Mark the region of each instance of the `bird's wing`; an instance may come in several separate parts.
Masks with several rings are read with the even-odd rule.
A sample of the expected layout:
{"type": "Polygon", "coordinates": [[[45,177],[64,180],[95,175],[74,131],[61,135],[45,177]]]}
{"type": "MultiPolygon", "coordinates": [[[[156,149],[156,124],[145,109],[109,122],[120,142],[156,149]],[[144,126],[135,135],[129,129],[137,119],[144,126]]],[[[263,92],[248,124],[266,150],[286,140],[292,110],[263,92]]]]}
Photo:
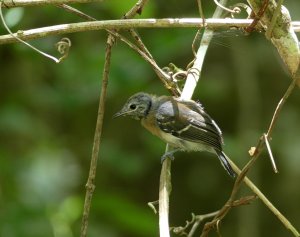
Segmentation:
{"type": "MultiPolygon", "coordinates": [[[[190,101],[182,101],[177,99],[178,102],[179,100],[179,103],[184,105],[193,111],[196,112],[202,116],[206,124],[210,127],[212,131],[216,132],[221,138],[222,140],[222,134],[221,130],[215,122],[204,110],[204,108],[200,102],[190,101]]],[[[221,142],[223,143],[223,139],[221,142]]]]}
{"type": "Polygon", "coordinates": [[[168,100],[160,105],[157,111],[156,116],[157,124],[163,131],[181,139],[192,142],[204,144],[210,146],[219,151],[222,151],[221,145],[222,143],[222,138],[221,133],[219,129],[213,120],[206,114],[201,106],[198,107],[195,102],[183,102],[172,100],[168,100]],[[189,103],[195,103],[193,104],[187,104],[189,103]]]}

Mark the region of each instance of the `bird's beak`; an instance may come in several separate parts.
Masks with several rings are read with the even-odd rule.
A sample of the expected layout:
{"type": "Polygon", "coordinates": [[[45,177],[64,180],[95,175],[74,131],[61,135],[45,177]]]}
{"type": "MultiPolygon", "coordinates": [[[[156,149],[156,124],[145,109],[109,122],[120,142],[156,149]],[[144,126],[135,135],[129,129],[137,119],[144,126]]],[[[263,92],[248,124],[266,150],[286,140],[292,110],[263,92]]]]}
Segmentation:
{"type": "Polygon", "coordinates": [[[126,114],[129,112],[123,109],[120,110],[120,111],[113,115],[113,118],[118,118],[118,117],[126,115],[126,114]]]}

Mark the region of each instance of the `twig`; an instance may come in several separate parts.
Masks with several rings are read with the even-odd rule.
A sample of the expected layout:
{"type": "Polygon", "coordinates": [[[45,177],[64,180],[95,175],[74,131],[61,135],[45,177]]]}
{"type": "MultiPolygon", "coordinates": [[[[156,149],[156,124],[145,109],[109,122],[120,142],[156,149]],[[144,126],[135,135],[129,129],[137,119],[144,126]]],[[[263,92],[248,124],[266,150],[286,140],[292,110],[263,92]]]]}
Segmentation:
{"type": "Polygon", "coordinates": [[[254,16],[254,20],[253,21],[250,25],[245,28],[245,31],[249,33],[251,33],[255,28],[261,18],[265,12],[267,7],[269,3],[269,0],[264,0],[263,4],[262,5],[257,14],[253,12],[254,16]]]}
{"type": "MultiPolygon", "coordinates": [[[[141,51],[145,53],[148,57],[154,61],[154,60],[150,52],[146,47],[138,34],[135,29],[131,28],[130,30],[129,28],[129,32],[141,51]]],[[[135,13],[141,14],[145,4],[149,1],[147,0],[139,0],[132,9],[123,16],[123,19],[127,19],[132,18],[132,13],[137,14],[135,13]]],[[[155,69],[154,70],[157,72],[155,69]]]]}
{"type": "Polygon", "coordinates": [[[173,233],[181,235],[185,235],[188,237],[192,237],[195,232],[200,224],[206,219],[212,218],[213,217],[218,214],[219,211],[215,211],[215,212],[205,214],[197,215],[193,214],[195,213],[190,214],[192,215],[192,219],[190,221],[186,221],[186,222],[185,226],[173,227],[170,228],[170,229],[173,233]],[[187,231],[188,229],[191,225],[193,225],[192,226],[189,231],[187,231]]]}
{"type": "MultiPolygon", "coordinates": [[[[256,186],[248,177],[245,177],[243,181],[245,182],[245,183],[257,196],[270,210],[283,224],[286,228],[292,232],[294,236],[299,237],[300,235],[298,231],[296,229],[288,220],[268,199],[256,186]]],[[[227,158],[230,164],[236,173],[240,175],[241,171],[233,161],[228,157],[227,158]]]]}
{"type": "Polygon", "coordinates": [[[97,19],[88,15],[77,9],[66,4],[56,4],[57,7],[64,9],[64,10],[76,15],[80,17],[89,21],[96,21],[97,19]]]}
{"type": "MultiPolygon", "coordinates": [[[[197,52],[196,57],[190,69],[187,77],[186,82],[181,95],[181,99],[190,99],[196,86],[199,79],[204,60],[209,44],[213,36],[213,30],[211,29],[206,29],[203,34],[200,46],[197,52]]],[[[222,12],[222,9],[217,7],[213,15],[212,19],[214,19],[220,17],[222,12]]],[[[225,5],[226,1],[227,0],[222,0],[219,4],[225,5]]],[[[205,19],[205,23],[208,27],[208,23],[210,19],[205,19]]]]}
{"type": "Polygon", "coordinates": [[[159,78],[163,83],[166,88],[174,95],[178,95],[178,92],[174,86],[172,81],[169,75],[168,75],[158,66],[154,60],[155,59],[150,58],[146,53],[140,50],[137,46],[132,43],[125,37],[114,31],[110,31],[108,30],[109,33],[113,35],[120,40],[125,43],[131,48],[137,52],[141,57],[151,64],[151,65],[156,72],[159,78]]]}
{"type": "MultiPolygon", "coordinates": [[[[65,24],[56,25],[52,26],[37,28],[28,30],[20,30],[13,35],[18,35],[19,38],[25,41],[29,40],[42,38],[54,35],[58,35],[63,34],[80,32],[101,30],[110,29],[119,29],[142,28],[196,28],[203,27],[203,18],[168,18],[166,19],[135,19],[113,20],[96,21],[65,24]]],[[[224,29],[234,27],[238,28],[242,28],[248,26],[254,20],[250,19],[229,19],[205,19],[205,27],[213,29],[224,29]]],[[[5,44],[18,42],[14,37],[9,34],[5,35],[0,35],[0,44],[5,44]]],[[[300,22],[291,22],[291,28],[294,24],[298,32],[300,32],[300,22]]]]}
{"type": "Polygon", "coordinates": [[[18,34],[13,34],[5,22],[2,12],[2,1],[0,1],[0,18],[2,22],[2,23],[7,31],[8,31],[10,36],[14,38],[16,40],[24,44],[32,49],[38,53],[52,60],[57,63],[58,63],[62,60],[57,58],[38,49],[30,44],[19,38],[18,34]]]}
{"type": "Polygon", "coordinates": [[[107,40],[107,45],[105,55],[105,62],[103,72],[102,81],[101,92],[98,111],[96,126],[94,140],[93,144],[92,155],[89,174],[88,179],[86,186],[86,193],[82,220],[81,231],[81,237],[87,237],[88,220],[91,204],[93,194],[95,187],[95,181],[97,166],[98,157],[99,153],[100,140],[102,132],[103,122],[105,107],[105,101],[108,82],[109,71],[111,59],[111,50],[114,43],[113,37],[109,36],[107,40]]]}
{"type": "MultiPolygon", "coordinates": [[[[188,237],[192,237],[198,228],[201,223],[206,219],[212,218],[219,214],[220,210],[216,211],[211,213],[198,215],[194,215],[192,212],[192,220],[190,221],[186,221],[186,225],[182,227],[183,226],[176,227],[172,227],[171,230],[175,233],[181,235],[185,235],[188,237]],[[192,224],[192,226],[188,232],[187,229],[191,226],[192,224]]],[[[255,195],[251,195],[253,196],[249,196],[243,197],[238,200],[233,201],[232,206],[233,207],[237,207],[243,205],[247,205],[255,199],[258,197],[255,195]]]]}
{"type": "Polygon", "coordinates": [[[215,4],[219,7],[225,11],[227,11],[227,12],[235,14],[235,13],[239,13],[239,9],[238,11],[236,7],[236,9],[230,9],[224,6],[226,4],[221,4],[223,3],[216,1],[218,0],[214,0],[215,4]]]}
{"type": "Polygon", "coordinates": [[[128,19],[132,18],[137,14],[141,14],[143,9],[145,5],[148,1],[149,0],[138,0],[136,4],[127,12],[124,14],[123,19],[128,19]]]}
{"type": "Polygon", "coordinates": [[[218,211],[210,213],[207,214],[194,216],[196,220],[190,231],[189,232],[188,236],[186,237],[192,237],[200,224],[205,220],[209,218],[211,218],[218,214],[220,212],[218,211]]]}
{"type": "MultiPolygon", "coordinates": [[[[160,227],[160,237],[170,237],[169,228],[169,223],[168,219],[169,213],[169,197],[171,189],[171,160],[168,158],[163,161],[162,168],[160,178],[159,207],[160,217],[159,215],[160,221],[159,219],[160,227]]],[[[191,70],[188,74],[184,88],[182,93],[179,99],[190,99],[194,91],[196,84],[199,79],[200,73],[203,63],[204,58],[209,42],[210,41],[205,41],[205,44],[201,44],[198,50],[197,55],[191,70]]],[[[220,17],[221,11],[217,8],[213,16],[214,17],[220,17]]],[[[208,35],[212,35],[211,29],[209,31],[208,35]]],[[[223,5],[227,0],[222,0],[223,5]]],[[[165,150],[168,151],[168,144],[165,150]]],[[[204,31],[204,39],[206,33],[204,31]]]]}
{"type": "Polygon", "coordinates": [[[200,16],[202,19],[202,24],[205,25],[205,17],[202,5],[202,1],[201,0],[197,0],[197,3],[199,11],[200,16]]]}
{"type": "Polygon", "coordinates": [[[104,0],[50,0],[52,1],[46,0],[2,0],[4,5],[2,7],[10,8],[15,7],[23,7],[32,6],[49,5],[64,4],[83,3],[100,2],[104,0]]]}
{"type": "Polygon", "coordinates": [[[275,160],[273,156],[271,148],[269,142],[267,135],[268,134],[263,134],[264,140],[269,156],[273,170],[276,173],[278,173],[278,171],[275,160]]]}
{"type": "Polygon", "coordinates": [[[286,92],[279,102],[276,108],[269,127],[267,134],[264,134],[265,143],[269,154],[274,172],[276,173],[278,172],[271,150],[268,140],[270,139],[271,135],[270,135],[278,118],[280,112],[283,106],[287,99],[290,95],[295,87],[299,79],[300,75],[298,75],[300,71],[300,67],[294,76],[293,80],[288,88],[286,92]]]}
{"type": "MultiPolygon", "coordinates": [[[[277,106],[274,113],[270,124],[267,132],[267,136],[268,138],[270,137],[272,132],[274,128],[274,126],[278,118],[280,112],[287,99],[290,95],[295,87],[296,84],[298,83],[300,76],[296,74],[289,86],[283,97],[282,97],[277,106]]],[[[299,66],[298,72],[300,71],[300,67],[299,66]]]]}
{"type": "MultiPolygon", "coordinates": [[[[252,159],[247,163],[241,171],[234,165],[232,165],[235,172],[237,172],[238,176],[234,184],[232,192],[228,200],[225,205],[221,208],[220,212],[214,218],[211,222],[206,223],[202,232],[201,237],[206,237],[211,229],[220,221],[224,218],[233,206],[233,202],[242,183],[247,173],[254,164],[260,155],[263,148],[265,144],[265,134],[260,139],[252,155],[252,159]]],[[[272,119],[270,123],[266,137],[268,138],[270,137],[280,112],[287,99],[291,93],[296,84],[300,74],[300,68],[299,71],[299,75],[296,73],[295,77],[282,98],[279,102],[275,111],[272,119]]],[[[296,229],[291,224],[273,205],[269,202],[264,202],[267,206],[280,220],[286,227],[288,229],[296,236],[300,236],[296,229]]],[[[255,194],[260,198],[265,197],[257,188],[253,190],[255,190],[255,194]]],[[[234,162],[230,161],[231,165],[234,162]]]]}
{"type": "MultiPolygon", "coordinates": [[[[171,160],[168,156],[163,162],[160,176],[159,189],[159,229],[160,237],[168,237],[170,236],[169,229],[169,198],[171,191],[172,187],[171,186],[171,160]]],[[[165,151],[167,152],[169,151],[168,144],[165,151]]]]}
{"type": "Polygon", "coordinates": [[[153,210],[154,214],[157,214],[157,211],[155,205],[159,204],[158,203],[158,201],[154,201],[152,202],[148,202],[147,205],[153,210]]]}
{"type": "MultiPolygon", "coordinates": [[[[129,44],[129,46],[138,52],[140,51],[144,52],[147,56],[146,60],[149,61],[154,61],[153,57],[152,56],[146,47],[137,33],[134,29],[130,29],[128,30],[139,47],[138,51],[136,47],[131,47],[129,44]]],[[[89,21],[97,21],[97,19],[75,8],[65,4],[57,4],[56,6],[74,14],[75,14],[80,17],[89,21]]],[[[135,6],[135,11],[141,11],[141,10],[147,1],[148,0],[140,0],[135,6]]],[[[154,69],[157,73],[160,78],[165,77],[167,76],[162,74],[164,73],[163,72],[154,67],[154,69]]],[[[117,37],[124,39],[124,43],[129,42],[126,38],[119,34],[118,35],[117,37]]],[[[124,15],[123,19],[126,19],[131,16],[131,13],[128,13],[124,15]]],[[[130,12],[135,12],[132,8],[130,12]]],[[[155,62],[153,63],[160,69],[156,64],[155,62]]],[[[113,33],[112,31],[109,32],[113,33]]]]}
{"type": "MultiPolygon", "coordinates": [[[[165,73],[160,69],[152,56],[150,52],[145,45],[135,29],[131,28],[128,30],[135,42],[138,47],[136,50],[141,56],[145,56],[144,58],[151,64],[153,69],[156,73],[159,78],[164,84],[169,91],[174,95],[178,95],[178,92],[171,83],[171,78],[165,73]]],[[[133,18],[132,17],[135,13],[141,14],[145,4],[149,1],[147,0],[139,0],[131,10],[126,13],[123,17],[123,19],[133,18]]]]}
{"type": "MultiPolygon", "coordinates": [[[[227,214],[233,206],[233,202],[240,187],[248,170],[252,167],[258,157],[260,153],[259,151],[244,167],[240,173],[238,173],[238,175],[236,179],[230,196],[228,200],[220,210],[218,214],[216,215],[212,221],[206,223],[204,227],[202,232],[201,237],[206,237],[211,229],[219,223],[227,214]]],[[[260,139],[258,146],[256,147],[260,147],[261,141],[260,139]]]]}
{"type": "MultiPolygon", "coordinates": [[[[86,192],[84,206],[80,236],[85,237],[87,236],[88,222],[92,198],[95,188],[95,181],[97,168],[97,164],[99,153],[100,142],[102,131],[104,115],[106,94],[108,82],[110,65],[111,61],[111,53],[113,45],[114,45],[115,39],[113,35],[109,34],[107,40],[105,56],[105,60],[102,78],[101,92],[98,111],[96,126],[94,139],[89,174],[86,186],[86,192]]],[[[130,17],[134,16],[134,12],[130,10],[130,17]]],[[[135,9],[135,7],[132,8],[135,9]]]]}
{"type": "MultiPolygon", "coordinates": [[[[78,15],[80,17],[89,21],[97,21],[97,19],[75,8],[65,4],[57,4],[56,6],[74,14],[78,15]]],[[[137,33],[134,29],[130,29],[127,31],[129,31],[133,38],[136,42],[139,47],[139,49],[147,55],[149,59],[147,60],[153,60],[153,58],[152,56],[146,47],[143,43],[141,39],[137,33]]],[[[141,0],[134,6],[137,8],[136,11],[141,11],[141,10],[146,2],[148,1],[146,0],[141,0]]],[[[128,19],[126,18],[130,17],[130,14],[129,13],[124,15],[123,19],[128,19]]],[[[125,38],[120,35],[118,36],[123,38],[125,38]]],[[[134,50],[136,50],[135,47],[134,50]]]]}
{"type": "Polygon", "coordinates": [[[129,29],[129,33],[130,33],[132,37],[135,41],[140,50],[145,53],[148,57],[149,59],[154,60],[154,59],[151,54],[149,50],[147,48],[142,41],[140,37],[136,31],[137,30],[131,29],[129,29]]]}
{"type": "MultiPolygon", "coordinates": [[[[190,221],[186,221],[186,225],[182,227],[183,226],[176,227],[172,227],[171,230],[175,233],[181,235],[185,235],[188,237],[192,237],[198,228],[201,223],[202,222],[206,219],[212,218],[219,214],[220,212],[220,210],[216,211],[211,213],[198,215],[194,215],[192,212],[192,220],[190,221]],[[193,223],[193,225],[188,232],[188,235],[187,233],[187,229],[192,225],[193,223]]],[[[251,202],[257,198],[257,196],[256,195],[252,195],[250,196],[246,196],[232,202],[232,207],[237,207],[243,205],[247,205],[251,202]]]]}
{"type": "MultiPolygon", "coordinates": [[[[196,28],[203,27],[203,23],[201,18],[185,18],[179,19],[170,18],[166,19],[133,19],[111,20],[97,21],[74,23],[57,25],[26,30],[20,30],[16,33],[20,39],[27,41],[28,40],[42,38],[53,35],[57,35],[62,34],[79,32],[100,30],[111,29],[109,30],[118,29],[143,28],[156,28],[189,27],[194,27],[196,28]]],[[[250,24],[253,21],[250,19],[206,19],[206,26],[212,28],[226,28],[234,26],[237,27],[244,27],[250,24]]],[[[0,44],[4,44],[18,42],[13,36],[9,35],[0,35],[0,44]]]]}

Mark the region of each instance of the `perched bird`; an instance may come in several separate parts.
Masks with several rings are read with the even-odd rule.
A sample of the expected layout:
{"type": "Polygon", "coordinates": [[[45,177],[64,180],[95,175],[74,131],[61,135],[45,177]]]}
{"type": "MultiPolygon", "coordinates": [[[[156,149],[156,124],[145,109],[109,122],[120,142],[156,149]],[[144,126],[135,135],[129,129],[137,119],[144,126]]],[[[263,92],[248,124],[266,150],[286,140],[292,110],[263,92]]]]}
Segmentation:
{"type": "Polygon", "coordinates": [[[221,131],[217,125],[204,110],[201,104],[191,100],[181,100],[177,98],[169,96],[157,96],[141,92],[130,97],[120,111],[114,115],[114,117],[125,116],[133,117],[133,119],[140,120],[142,125],[153,134],[157,136],[174,148],[171,152],[166,153],[162,158],[163,159],[177,151],[181,150],[186,151],[208,151],[217,155],[221,163],[230,176],[235,177],[235,173],[229,163],[222,149],[223,140],[221,131]]]}

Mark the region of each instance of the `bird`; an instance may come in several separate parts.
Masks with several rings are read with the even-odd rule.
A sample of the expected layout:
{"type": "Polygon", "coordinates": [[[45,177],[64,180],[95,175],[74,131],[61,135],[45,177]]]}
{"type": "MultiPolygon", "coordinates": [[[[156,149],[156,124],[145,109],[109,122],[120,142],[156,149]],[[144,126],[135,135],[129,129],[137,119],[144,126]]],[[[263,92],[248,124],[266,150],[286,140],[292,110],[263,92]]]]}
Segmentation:
{"type": "Polygon", "coordinates": [[[201,103],[193,100],[184,100],[171,96],[158,96],[142,92],[138,92],[129,98],[119,112],[118,112],[112,117],[128,116],[136,120],[140,120],[143,127],[164,141],[174,149],[166,153],[162,157],[162,161],[167,157],[173,157],[173,154],[178,151],[205,151],[216,154],[224,168],[230,176],[234,178],[236,175],[231,166],[222,148],[223,142],[222,132],[215,122],[205,111],[201,103]]]}

